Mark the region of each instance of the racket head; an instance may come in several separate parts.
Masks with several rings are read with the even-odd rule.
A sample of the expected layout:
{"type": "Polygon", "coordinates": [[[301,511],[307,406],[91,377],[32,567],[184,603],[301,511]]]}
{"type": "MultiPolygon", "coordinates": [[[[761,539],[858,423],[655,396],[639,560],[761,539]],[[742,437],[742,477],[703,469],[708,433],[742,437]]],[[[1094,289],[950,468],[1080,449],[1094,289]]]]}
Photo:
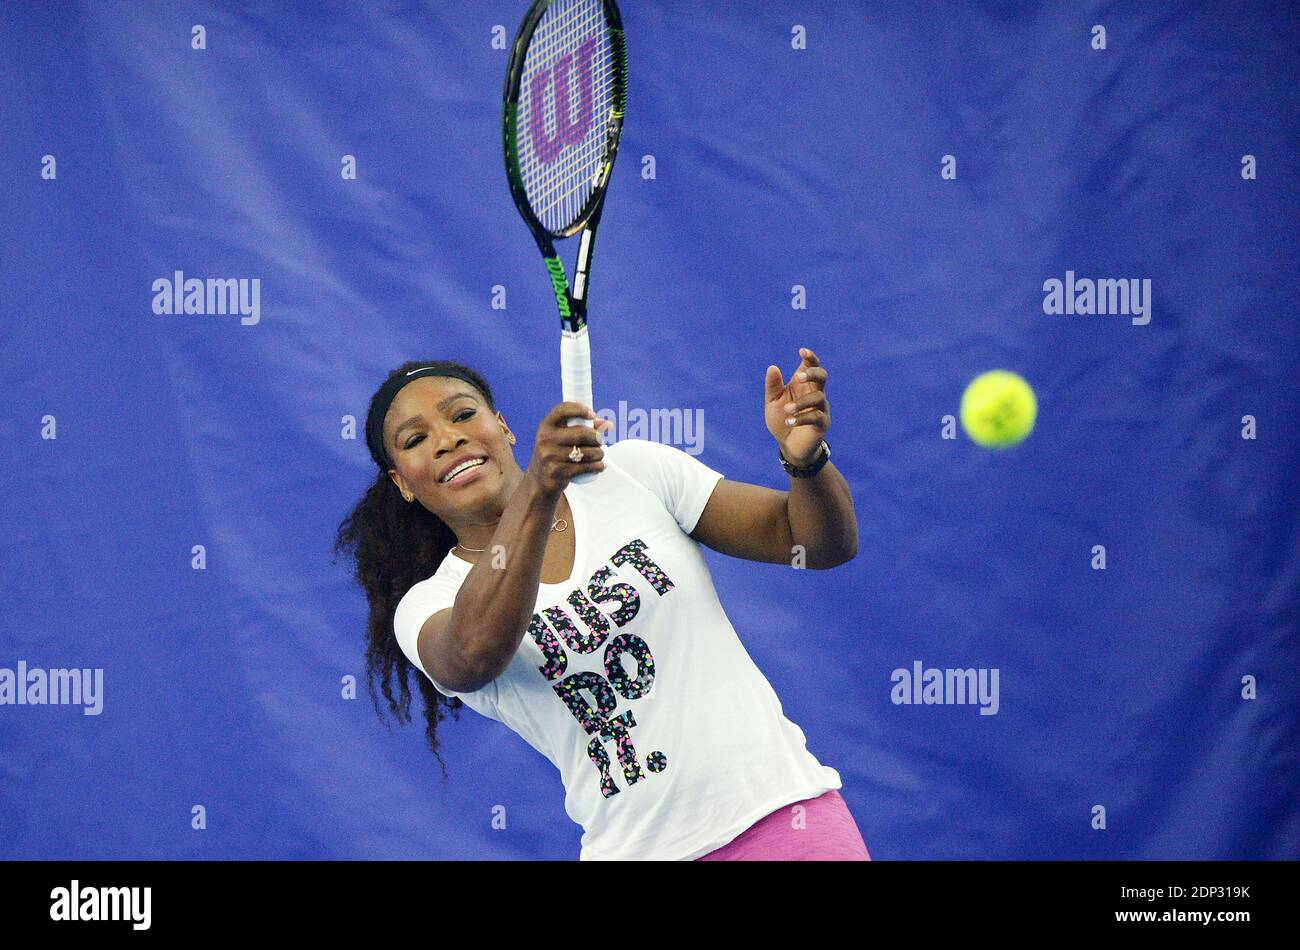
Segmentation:
{"type": "Polygon", "coordinates": [[[512,48],[505,84],[503,119],[504,158],[512,196],[521,215],[534,231],[558,239],[573,236],[585,226],[604,198],[617,152],[626,102],[627,60],[621,17],[615,0],[536,0],[524,16],[512,48]]]}

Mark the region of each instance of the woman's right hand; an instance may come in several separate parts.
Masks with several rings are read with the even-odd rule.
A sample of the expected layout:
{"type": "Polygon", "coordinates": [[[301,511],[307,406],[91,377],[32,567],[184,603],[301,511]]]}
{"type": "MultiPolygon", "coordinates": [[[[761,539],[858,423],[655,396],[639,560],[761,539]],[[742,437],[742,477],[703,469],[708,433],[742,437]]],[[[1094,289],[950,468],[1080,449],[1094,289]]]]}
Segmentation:
{"type": "Polygon", "coordinates": [[[565,401],[554,406],[539,424],[533,452],[526,473],[533,478],[545,496],[558,498],[573,477],[581,474],[601,471],[605,469],[602,433],[612,429],[612,422],[598,418],[592,410],[580,403],[565,401]],[[566,420],[573,417],[594,419],[595,428],[584,425],[567,425],[566,420]],[[573,462],[569,456],[575,445],[581,448],[584,459],[580,462],[573,462]]]}

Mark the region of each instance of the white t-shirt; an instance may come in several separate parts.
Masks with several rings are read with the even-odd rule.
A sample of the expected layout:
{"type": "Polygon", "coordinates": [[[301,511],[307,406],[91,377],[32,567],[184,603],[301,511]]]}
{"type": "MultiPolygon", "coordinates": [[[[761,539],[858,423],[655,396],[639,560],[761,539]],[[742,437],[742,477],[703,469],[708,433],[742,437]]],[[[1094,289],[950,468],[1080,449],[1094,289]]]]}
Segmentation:
{"type": "MultiPolygon", "coordinates": [[[[785,717],[774,690],[750,658],[720,604],[698,542],[690,536],[721,474],[680,449],[657,442],[626,438],[605,447],[606,469],[571,480],[564,493],[572,510],[576,549],[573,575],[562,584],[539,584],[536,611],[513,659],[502,675],[473,693],[457,693],[430,680],[439,691],[508,726],[559,768],[566,792],[565,811],[582,829],[580,860],[630,859],[691,860],[725,845],[758,820],[785,805],[842,787],[840,775],[808,752],[803,731],[785,717]]],[[[393,625],[400,647],[418,669],[417,635],[428,616],[451,605],[472,564],[450,552],[433,576],[414,585],[397,606],[393,625]]]]}

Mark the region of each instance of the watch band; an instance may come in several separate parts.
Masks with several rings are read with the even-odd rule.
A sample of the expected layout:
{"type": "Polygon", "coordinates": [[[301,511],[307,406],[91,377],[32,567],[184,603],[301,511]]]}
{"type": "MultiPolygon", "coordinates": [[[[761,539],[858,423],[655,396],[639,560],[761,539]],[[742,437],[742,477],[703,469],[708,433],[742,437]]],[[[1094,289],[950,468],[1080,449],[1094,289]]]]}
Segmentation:
{"type": "Polygon", "coordinates": [[[828,443],[824,438],[821,443],[822,455],[805,468],[797,468],[785,459],[784,455],[778,450],[778,455],[782,466],[791,477],[798,478],[808,478],[817,474],[830,458],[830,448],[828,443]]]}

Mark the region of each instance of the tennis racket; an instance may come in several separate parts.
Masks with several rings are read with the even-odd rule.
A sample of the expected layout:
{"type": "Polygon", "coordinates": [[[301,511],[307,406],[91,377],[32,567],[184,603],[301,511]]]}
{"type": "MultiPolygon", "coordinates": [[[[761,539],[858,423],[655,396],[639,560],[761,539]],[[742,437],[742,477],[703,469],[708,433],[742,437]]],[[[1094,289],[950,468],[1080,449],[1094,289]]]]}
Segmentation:
{"type": "MultiPolygon", "coordinates": [[[[503,117],[504,158],[512,197],[541,252],[561,320],[561,364],[563,399],[593,407],[587,298],[593,247],[620,138],[626,98],[627,65],[621,18],[614,0],[536,0],[526,13],[514,41],[506,77],[503,117]],[[553,242],[573,237],[581,233],[572,286],[553,242]]],[[[593,420],[573,418],[567,424],[593,426],[593,420]]]]}

